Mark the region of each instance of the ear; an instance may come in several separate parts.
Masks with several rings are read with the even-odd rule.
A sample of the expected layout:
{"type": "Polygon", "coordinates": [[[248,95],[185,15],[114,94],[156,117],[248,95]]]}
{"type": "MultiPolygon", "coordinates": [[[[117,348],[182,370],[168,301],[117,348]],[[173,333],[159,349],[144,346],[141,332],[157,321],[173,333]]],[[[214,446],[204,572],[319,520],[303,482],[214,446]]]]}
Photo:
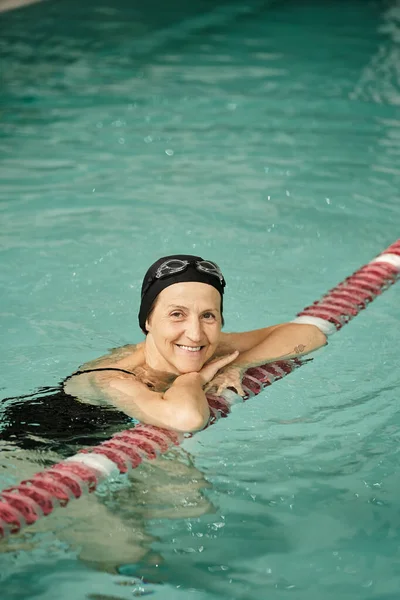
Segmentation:
{"type": "Polygon", "coordinates": [[[150,329],[150,326],[149,321],[147,318],[145,322],[145,327],[146,333],[149,333],[150,329]]]}

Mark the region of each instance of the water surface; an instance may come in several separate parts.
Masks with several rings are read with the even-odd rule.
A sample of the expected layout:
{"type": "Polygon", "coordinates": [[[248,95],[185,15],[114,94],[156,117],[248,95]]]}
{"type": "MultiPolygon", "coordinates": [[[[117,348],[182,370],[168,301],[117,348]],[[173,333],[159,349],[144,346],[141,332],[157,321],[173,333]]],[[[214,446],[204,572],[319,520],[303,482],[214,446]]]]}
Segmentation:
{"type": "MultiPolygon", "coordinates": [[[[242,330],[285,321],[399,237],[399,156],[400,152],[399,5],[395,2],[274,2],[218,5],[199,0],[190,7],[175,2],[168,11],[154,1],[139,9],[128,2],[77,3],[60,0],[1,15],[2,81],[0,151],[2,383],[2,397],[31,392],[42,385],[53,385],[79,365],[112,347],[141,340],[136,318],[141,278],[148,265],[161,255],[189,251],[219,262],[228,282],[225,306],[226,330],[242,330]]],[[[185,442],[200,474],[211,485],[203,492],[213,511],[201,514],[194,500],[192,514],[180,519],[144,517],[153,552],[161,555],[160,567],[126,564],[119,575],[101,571],[77,559],[77,552],[60,536],[61,522],[74,522],[72,508],[49,519],[43,530],[28,540],[31,546],[0,556],[3,597],[8,599],[87,598],[128,598],[152,590],[154,598],[250,599],[397,599],[399,583],[398,452],[399,440],[398,375],[399,290],[393,287],[331,341],[313,362],[233,412],[227,420],[185,442]],[[133,575],[144,574],[161,585],[139,586],[133,575]]],[[[1,487],[21,480],[21,466],[6,458],[2,460],[1,487]]]]}

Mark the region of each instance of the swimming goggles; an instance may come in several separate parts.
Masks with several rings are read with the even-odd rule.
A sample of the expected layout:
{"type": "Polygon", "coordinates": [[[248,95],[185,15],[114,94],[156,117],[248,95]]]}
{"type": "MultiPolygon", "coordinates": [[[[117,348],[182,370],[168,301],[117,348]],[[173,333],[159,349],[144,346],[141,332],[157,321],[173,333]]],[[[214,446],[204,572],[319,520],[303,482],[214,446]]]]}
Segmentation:
{"type": "Polygon", "coordinates": [[[226,284],[225,280],[221,271],[217,264],[211,261],[206,260],[192,261],[177,259],[169,259],[160,265],[150,281],[149,281],[143,293],[144,295],[155,280],[164,278],[184,271],[191,265],[195,267],[199,271],[218,278],[222,287],[224,288],[226,284]]]}

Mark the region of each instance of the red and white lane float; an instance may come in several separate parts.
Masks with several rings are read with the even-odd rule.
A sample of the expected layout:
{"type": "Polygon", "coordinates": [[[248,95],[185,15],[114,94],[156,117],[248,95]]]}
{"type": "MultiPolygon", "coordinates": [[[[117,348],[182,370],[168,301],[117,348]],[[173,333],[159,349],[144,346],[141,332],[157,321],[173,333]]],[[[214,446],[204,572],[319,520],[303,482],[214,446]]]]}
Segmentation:
{"type": "MultiPolygon", "coordinates": [[[[40,517],[48,515],[58,506],[65,506],[74,498],[79,498],[85,493],[95,491],[99,483],[111,476],[126,472],[137,467],[144,461],[152,460],[182,442],[184,435],[149,425],[138,425],[131,429],[118,433],[109,440],[95,447],[82,450],[73,456],[0,493],[0,539],[15,534],[28,525],[35,523],[40,517]]],[[[330,291],[320,300],[307,307],[297,315],[293,322],[315,325],[327,335],[333,334],[354,317],[400,277],[400,238],[382,253],[330,291]]],[[[242,385],[245,394],[244,401],[293,371],[307,361],[299,358],[272,362],[261,366],[249,368],[243,376],[242,385]]],[[[232,404],[240,397],[228,390],[222,396],[208,395],[211,414],[210,425],[222,417],[229,416],[232,404]]]]}

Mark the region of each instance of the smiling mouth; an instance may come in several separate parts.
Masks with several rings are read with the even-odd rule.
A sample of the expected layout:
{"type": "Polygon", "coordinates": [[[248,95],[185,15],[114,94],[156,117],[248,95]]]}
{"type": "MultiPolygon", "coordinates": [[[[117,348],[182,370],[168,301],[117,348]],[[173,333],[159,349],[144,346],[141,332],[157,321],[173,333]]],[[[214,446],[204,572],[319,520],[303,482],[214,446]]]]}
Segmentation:
{"type": "Polygon", "coordinates": [[[178,347],[186,351],[196,353],[194,352],[199,352],[205,346],[198,346],[194,347],[190,346],[176,344],[177,346],[178,347]]]}

